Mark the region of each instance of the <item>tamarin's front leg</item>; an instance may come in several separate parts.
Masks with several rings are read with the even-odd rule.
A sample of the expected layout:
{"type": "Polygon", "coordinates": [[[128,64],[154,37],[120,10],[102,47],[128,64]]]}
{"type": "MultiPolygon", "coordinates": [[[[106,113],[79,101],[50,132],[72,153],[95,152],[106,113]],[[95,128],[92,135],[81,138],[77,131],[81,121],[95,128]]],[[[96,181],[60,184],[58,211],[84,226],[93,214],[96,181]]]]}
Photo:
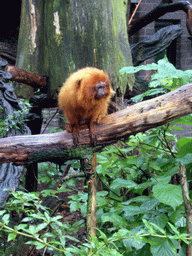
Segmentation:
{"type": "Polygon", "coordinates": [[[77,123],[72,125],[70,124],[66,124],[66,129],[68,132],[72,132],[73,142],[73,143],[75,146],[75,147],[79,146],[79,124],[77,123]]]}
{"type": "Polygon", "coordinates": [[[75,146],[75,147],[79,146],[79,128],[75,126],[74,125],[72,132],[73,138],[73,142],[75,146]]]}
{"type": "Polygon", "coordinates": [[[96,122],[90,122],[89,127],[89,133],[91,146],[95,147],[97,143],[96,127],[96,122]]]}
{"type": "Polygon", "coordinates": [[[91,144],[92,146],[96,146],[97,142],[97,134],[96,136],[97,128],[97,124],[100,122],[102,115],[98,115],[97,118],[92,119],[89,124],[89,133],[91,144]]]}

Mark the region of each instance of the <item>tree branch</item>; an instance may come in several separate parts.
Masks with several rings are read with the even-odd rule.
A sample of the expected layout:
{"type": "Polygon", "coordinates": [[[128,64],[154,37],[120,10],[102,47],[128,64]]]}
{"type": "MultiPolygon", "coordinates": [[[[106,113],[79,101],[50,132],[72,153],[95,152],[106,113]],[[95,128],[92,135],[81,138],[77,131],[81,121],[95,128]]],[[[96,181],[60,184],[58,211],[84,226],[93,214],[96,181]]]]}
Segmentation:
{"type": "MultiPolygon", "coordinates": [[[[142,102],[107,116],[103,118],[101,123],[97,125],[96,131],[97,137],[97,147],[93,150],[98,151],[106,145],[114,143],[119,140],[132,134],[136,134],[138,132],[143,132],[151,128],[159,126],[185,115],[192,113],[192,83],[179,87],[178,89],[156,98],[142,102]]],[[[90,146],[90,140],[87,127],[83,126],[80,132],[80,143],[83,147],[71,150],[68,150],[74,146],[73,143],[72,135],[66,131],[51,134],[18,136],[5,138],[0,139],[0,163],[9,162],[13,162],[16,164],[20,164],[38,162],[51,161],[60,163],[63,159],[67,160],[75,158],[81,158],[83,153],[88,149],[84,146],[90,146]]]]}
{"type": "Polygon", "coordinates": [[[27,71],[20,69],[14,66],[8,65],[6,71],[10,73],[11,73],[12,77],[10,80],[26,84],[34,88],[48,87],[47,86],[47,82],[48,78],[43,75],[41,75],[27,71]]]}
{"type": "Polygon", "coordinates": [[[129,37],[136,33],[139,30],[160,17],[169,12],[173,12],[181,10],[185,12],[187,15],[187,28],[190,35],[192,35],[192,21],[191,23],[192,17],[192,3],[191,5],[189,1],[180,1],[176,3],[168,4],[160,3],[158,6],[148,13],[142,17],[132,23],[132,24],[128,29],[128,33],[129,37]]]}

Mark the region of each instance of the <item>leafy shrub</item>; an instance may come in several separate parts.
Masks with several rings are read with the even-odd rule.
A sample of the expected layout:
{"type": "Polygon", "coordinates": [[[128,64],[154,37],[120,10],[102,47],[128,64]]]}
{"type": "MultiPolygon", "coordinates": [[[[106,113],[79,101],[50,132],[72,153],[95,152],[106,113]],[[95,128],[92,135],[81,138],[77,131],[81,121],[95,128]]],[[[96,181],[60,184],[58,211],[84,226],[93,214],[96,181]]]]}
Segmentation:
{"type": "Polygon", "coordinates": [[[189,70],[183,71],[175,68],[174,65],[169,62],[166,56],[165,55],[164,59],[159,60],[158,63],[154,63],[145,65],[141,65],[137,67],[130,66],[122,68],[119,72],[122,76],[125,73],[136,73],[142,70],[154,71],[154,73],[151,77],[151,81],[149,84],[149,88],[152,88],[141,94],[136,96],[131,99],[135,102],[137,102],[142,101],[144,97],[149,96],[161,94],[174,90],[179,87],[185,84],[192,82],[192,70],[189,70]]]}

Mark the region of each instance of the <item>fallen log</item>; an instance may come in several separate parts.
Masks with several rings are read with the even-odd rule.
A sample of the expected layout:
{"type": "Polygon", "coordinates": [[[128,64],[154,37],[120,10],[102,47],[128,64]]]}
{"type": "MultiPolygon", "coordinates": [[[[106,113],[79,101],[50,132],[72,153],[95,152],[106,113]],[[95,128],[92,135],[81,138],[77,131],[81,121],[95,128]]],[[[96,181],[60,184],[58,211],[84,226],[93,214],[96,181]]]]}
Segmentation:
{"type": "MultiPolygon", "coordinates": [[[[122,138],[127,137],[138,132],[143,132],[147,130],[164,124],[185,115],[192,113],[192,82],[164,95],[136,104],[125,109],[109,115],[102,119],[102,122],[98,125],[96,130],[98,147],[94,148],[96,152],[106,145],[114,143],[122,138]]],[[[13,162],[16,164],[51,161],[58,162],[64,159],[66,160],[75,158],[82,157],[81,153],[86,151],[86,146],[90,146],[90,140],[87,127],[84,126],[80,132],[80,143],[83,147],[71,150],[69,149],[74,146],[73,143],[72,135],[66,131],[51,134],[18,136],[14,137],[0,139],[0,163],[9,162],[13,162]]]]}

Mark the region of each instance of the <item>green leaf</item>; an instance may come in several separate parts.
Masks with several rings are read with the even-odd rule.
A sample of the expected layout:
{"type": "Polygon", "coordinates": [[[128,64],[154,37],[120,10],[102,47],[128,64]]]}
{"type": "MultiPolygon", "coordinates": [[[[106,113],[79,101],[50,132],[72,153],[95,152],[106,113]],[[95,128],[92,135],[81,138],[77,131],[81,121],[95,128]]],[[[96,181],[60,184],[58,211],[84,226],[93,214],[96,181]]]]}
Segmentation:
{"type": "Polygon", "coordinates": [[[177,206],[178,206],[183,203],[182,191],[180,186],[173,185],[171,184],[167,184],[159,183],[155,185],[154,186],[152,190],[156,199],[157,199],[161,202],[167,205],[169,205],[175,210],[177,206]]]}
{"type": "Polygon", "coordinates": [[[13,241],[17,235],[16,233],[10,233],[8,236],[7,242],[8,241],[9,243],[12,239],[13,241]]]}
{"type": "Polygon", "coordinates": [[[28,222],[34,219],[35,218],[29,217],[24,217],[26,218],[22,219],[22,222],[28,222]]]}
{"type": "Polygon", "coordinates": [[[118,189],[123,187],[126,188],[132,188],[136,187],[137,184],[131,180],[127,180],[120,178],[118,178],[114,180],[111,185],[111,189],[118,189]]]}
{"type": "Polygon", "coordinates": [[[156,233],[154,228],[153,228],[151,224],[149,224],[147,220],[143,219],[143,221],[146,226],[149,230],[151,234],[155,234],[156,233]]]}
{"type": "Polygon", "coordinates": [[[160,213],[162,214],[158,213],[160,214],[156,216],[152,215],[149,220],[151,224],[152,223],[155,224],[162,228],[166,228],[165,227],[169,219],[168,218],[166,215],[167,214],[160,213]]]}
{"type": "Polygon", "coordinates": [[[97,195],[96,199],[97,203],[98,208],[99,207],[102,207],[106,205],[108,205],[108,201],[104,198],[101,197],[97,195]]]}
{"type": "Polygon", "coordinates": [[[16,227],[18,231],[19,230],[25,230],[25,228],[29,225],[25,224],[21,224],[16,227]]]}
{"type": "Polygon", "coordinates": [[[142,101],[144,97],[151,96],[159,94],[161,94],[165,93],[165,89],[163,88],[159,88],[155,89],[151,89],[147,91],[146,92],[135,96],[130,99],[136,103],[142,101]]]}
{"type": "Polygon", "coordinates": [[[192,153],[189,153],[187,154],[181,158],[176,159],[179,161],[177,162],[181,162],[184,166],[185,165],[192,163],[192,153]]]}
{"type": "Polygon", "coordinates": [[[7,225],[9,222],[10,215],[9,214],[5,214],[2,218],[2,220],[1,221],[6,223],[7,225]]]}
{"type": "Polygon", "coordinates": [[[179,232],[174,225],[172,225],[169,221],[168,223],[169,225],[176,235],[179,235],[179,232]]]}
{"type": "Polygon", "coordinates": [[[124,67],[120,70],[119,71],[120,74],[129,73],[136,73],[140,71],[141,70],[156,70],[158,69],[158,65],[156,63],[152,63],[150,64],[137,66],[137,67],[130,66],[124,67]]]}
{"type": "Polygon", "coordinates": [[[34,235],[36,232],[36,227],[32,225],[30,225],[27,231],[29,233],[34,235]]]}
{"type": "Polygon", "coordinates": [[[51,218],[47,212],[44,212],[44,214],[46,218],[47,222],[51,222],[51,218]]]}
{"type": "Polygon", "coordinates": [[[150,199],[144,202],[141,206],[141,208],[145,209],[146,211],[150,211],[151,210],[159,204],[159,200],[158,200],[155,198],[151,199],[150,199]]]}
{"type": "Polygon", "coordinates": [[[192,153],[192,138],[190,137],[185,137],[181,138],[179,141],[178,139],[177,145],[178,153],[180,158],[184,157],[187,154],[192,153]]]}
{"type": "Polygon", "coordinates": [[[6,211],[5,210],[1,210],[0,212],[0,216],[2,216],[6,211]]]}
{"type": "Polygon", "coordinates": [[[36,249],[40,250],[41,249],[45,247],[45,245],[37,241],[29,241],[25,243],[28,244],[32,244],[36,245],[36,249]]]}
{"type": "Polygon", "coordinates": [[[70,212],[73,212],[79,209],[80,209],[81,206],[79,202],[71,201],[70,202],[70,212]]]}
{"type": "Polygon", "coordinates": [[[166,231],[157,225],[153,223],[150,224],[155,227],[155,229],[160,231],[160,233],[163,233],[161,234],[166,235],[166,231]]]}
{"type": "Polygon", "coordinates": [[[171,221],[174,225],[176,227],[186,227],[186,219],[184,215],[185,215],[185,210],[184,205],[179,205],[181,206],[177,207],[177,211],[174,211],[169,217],[169,221],[171,221]]]}
{"type": "Polygon", "coordinates": [[[174,124],[180,124],[191,125],[192,123],[192,114],[191,114],[184,116],[172,121],[171,123],[170,121],[171,125],[174,124]]]}
{"type": "Polygon", "coordinates": [[[103,216],[102,221],[103,223],[107,222],[111,222],[115,224],[113,225],[121,225],[119,226],[125,225],[127,224],[125,220],[119,215],[115,213],[109,213],[103,216]]]}
{"type": "Polygon", "coordinates": [[[175,256],[176,254],[176,249],[178,248],[174,248],[174,247],[171,241],[167,239],[159,238],[152,238],[151,250],[152,255],[159,256],[175,256]]]}
{"type": "Polygon", "coordinates": [[[99,242],[97,237],[92,235],[93,236],[91,236],[94,243],[98,248],[99,246],[99,242]]]}
{"type": "Polygon", "coordinates": [[[130,218],[128,217],[133,216],[143,213],[147,212],[146,211],[143,207],[143,209],[138,206],[134,206],[130,205],[128,206],[122,206],[122,208],[125,213],[126,218],[130,218]]]}
{"type": "Polygon", "coordinates": [[[40,232],[39,231],[44,229],[48,224],[46,223],[43,223],[39,224],[36,228],[36,232],[40,232]]]}
{"type": "Polygon", "coordinates": [[[151,252],[150,251],[150,246],[147,244],[144,246],[139,250],[137,250],[137,256],[152,256],[151,252]]]}

